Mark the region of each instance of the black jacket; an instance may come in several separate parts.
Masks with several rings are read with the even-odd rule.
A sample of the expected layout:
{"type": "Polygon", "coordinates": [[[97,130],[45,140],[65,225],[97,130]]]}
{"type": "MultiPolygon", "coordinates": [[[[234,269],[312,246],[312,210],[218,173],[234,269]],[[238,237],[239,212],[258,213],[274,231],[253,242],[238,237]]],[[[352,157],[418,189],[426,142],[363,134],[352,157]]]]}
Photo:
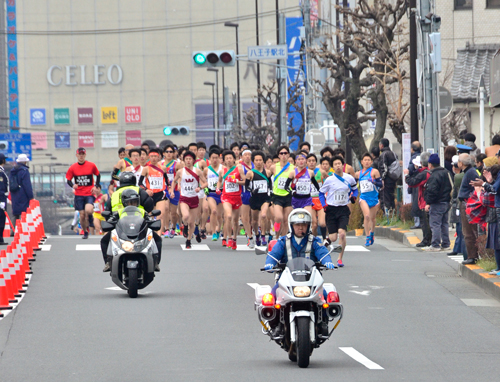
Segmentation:
{"type": "Polygon", "coordinates": [[[424,197],[426,204],[430,205],[442,202],[450,202],[451,198],[452,186],[448,170],[440,166],[430,170],[431,174],[426,184],[424,193],[424,197]]]}
{"type": "Polygon", "coordinates": [[[395,154],[391,151],[389,147],[384,147],[381,151],[379,162],[379,171],[381,175],[381,178],[385,180],[388,174],[388,169],[391,164],[396,160],[396,158],[395,154]]]}

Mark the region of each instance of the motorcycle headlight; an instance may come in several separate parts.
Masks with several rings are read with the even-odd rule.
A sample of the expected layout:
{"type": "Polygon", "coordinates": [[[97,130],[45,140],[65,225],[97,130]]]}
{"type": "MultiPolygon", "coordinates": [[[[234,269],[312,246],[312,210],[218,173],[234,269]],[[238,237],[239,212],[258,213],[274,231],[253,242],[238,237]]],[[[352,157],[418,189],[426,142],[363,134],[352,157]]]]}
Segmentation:
{"type": "Polygon", "coordinates": [[[128,241],[123,241],[121,245],[122,249],[128,252],[131,252],[134,248],[134,244],[132,242],[128,241]]]}
{"type": "Polygon", "coordinates": [[[147,243],[146,239],[142,239],[144,240],[137,241],[134,245],[134,250],[135,252],[139,252],[143,250],[143,249],[147,243]]]}
{"type": "Polygon", "coordinates": [[[307,286],[297,286],[299,287],[294,287],[293,291],[295,297],[309,297],[311,292],[310,288],[307,286]]]}

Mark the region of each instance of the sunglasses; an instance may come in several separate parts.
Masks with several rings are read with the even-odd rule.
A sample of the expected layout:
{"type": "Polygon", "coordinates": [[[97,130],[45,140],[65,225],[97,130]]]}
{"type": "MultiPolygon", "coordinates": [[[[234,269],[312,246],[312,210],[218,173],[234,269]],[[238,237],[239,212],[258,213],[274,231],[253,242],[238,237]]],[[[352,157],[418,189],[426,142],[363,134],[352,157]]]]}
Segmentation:
{"type": "Polygon", "coordinates": [[[174,151],[168,150],[166,151],[164,152],[166,153],[174,153],[174,151]]]}
{"type": "Polygon", "coordinates": [[[280,152],[279,155],[287,155],[290,153],[286,152],[280,152]]]}

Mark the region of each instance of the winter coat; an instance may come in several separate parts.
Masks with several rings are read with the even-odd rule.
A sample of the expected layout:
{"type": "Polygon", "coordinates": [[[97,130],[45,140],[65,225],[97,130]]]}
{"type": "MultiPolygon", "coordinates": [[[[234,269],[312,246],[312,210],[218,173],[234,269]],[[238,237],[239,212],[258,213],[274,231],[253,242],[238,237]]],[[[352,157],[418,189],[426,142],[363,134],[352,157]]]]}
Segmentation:
{"type": "Polygon", "coordinates": [[[452,188],[453,188],[451,178],[448,171],[443,167],[439,166],[429,171],[431,172],[430,176],[427,182],[424,193],[424,199],[428,205],[444,202],[450,202],[451,198],[452,188]]]}
{"type": "Polygon", "coordinates": [[[391,164],[396,160],[396,158],[395,154],[391,151],[389,147],[385,147],[383,148],[382,148],[378,165],[379,165],[379,171],[383,180],[385,180],[388,175],[388,169],[391,164]]]}
{"type": "Polygon", "coordinates": [[[21,187],[15,191],[11,191],[11,195],[12,207],[13,215],[20,215],[28,209],[30,200],[34,198],[32,186],[28,167],[23,164],[18,164],[11,170],[10,175],[10,183],[12,184],[14,178],[17,177],[17,182],[21,187]]]}
{"type": "Polygon", "coordinates": [[[408,186],[412,188],[418,188],[418,206],[420,210],[424,210],[426,203],[424,197],[424,191],[426,183],[430,176],[430,173],[427,167],[424,167],[417,170],[419,171],[411,176],[409,175],[406,176],[405,180],[408,186]]]}

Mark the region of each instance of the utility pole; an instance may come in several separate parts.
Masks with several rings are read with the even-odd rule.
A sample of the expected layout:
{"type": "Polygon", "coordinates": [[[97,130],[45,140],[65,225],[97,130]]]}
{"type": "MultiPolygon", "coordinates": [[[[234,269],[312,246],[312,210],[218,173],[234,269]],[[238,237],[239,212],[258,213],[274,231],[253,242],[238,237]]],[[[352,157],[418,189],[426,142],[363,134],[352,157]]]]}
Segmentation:
{"type": "MultiPolygon", "coordinates": [[[[258,1],[260,0],[255,0],[256,16],[256,45],[259,46],[259,22],[258,1]]],[[[258,106],[257,104],[258,112],[258,124],[260,128],[262,126],[261,115],[262,114],[261,107],[260,96],[258,96],[258,106]]],[[[260,74],[260,63],[261,62],[257,61],[257,81],[258,89],[260,90],[261,83],[260,74]]]]}
{"type": "MultiPolygon", "coordinates": [[[[280,135],[280,144],[287,144],[288,140],[287,137],[288,132],[287,113],[287,108],[286,104],[287,100],[287,76],[286,61],[282,59],[278,61],[279,65],[278,69],[279,79],[279,100],[280,108],[279,106],[280,113],[279,117],[280,135]]],[[[279,19],[279,40],[278,44],[286,44],[286,21],[285,14],[281,12],[279,19]]]]}
{"type": "Polygon", "coordinates": [[[410,110],[410,123],[411,141],[419,141],[419,131],[418,108],[418,96],[417,73],[417,39],[416,16],[416,0],[410,0],[410,49],[410,110]]]}
{"type": "MultiPolygon", "coordinates": [[[[281,92],[280,77],[281,76],[277,75],[278,92],[278,98],[277,103],[278,113],[276,121],[276,126],[279,132],[278,137],[280,143],[282,142],[281,137],[281,117],[282,113],[281,106],[281,92]]],[[[277,44],[281,44],[280,35],[280,23],[279,4],[279,0],[276,0],[275,4],[276,10],[276,40],[277,44]]],[[[277,60],[277,74],[279,73],[280,66],[280,60],[277,60]]]]}
{"type": "Polygon", "coordinates": [[[312,37],[311,36],[312,32],[311,27],[311,17],[310,0],[306,0],[303,2],[304,6],[303,12],[304,18],[303,22],[305,30],[305,46],[306,68],[305,81],[304,85],[306,90],[304,100],[304,123],[307,131],[316,127],[316,111],[314,107],[313,91],[310,80],[312,76],[312,64],[310,54],[308,50],[311,46],[312,37]]]}
{"type": "MultiPolygon", "coordinates": [[[[348,139],[347,138],[347,131],[346,134],[346,146],[345,144],[346,150],[346,163],[353,164],[352,159],[352,150],[348,139]]],[[[346,100],[350,89],[350,82],[344,82],[344,85],[346,100]]],[[[344,56],[347,62],[349,59],[349,47],[344,45],[344,56]]],[[[343,18],[343,29],[345,29],[348,21],[348,17],[346,13],[344,13],[343,18]]],[[[343,8],[348,10],[349,6],[348,0],[343,0],[343,8]]],[[[349,70],[345,68],[345,73],[346,77],[350,76],[349,70]]],[[[344,31],[344,39],[346,37],[344,31]]]]}

